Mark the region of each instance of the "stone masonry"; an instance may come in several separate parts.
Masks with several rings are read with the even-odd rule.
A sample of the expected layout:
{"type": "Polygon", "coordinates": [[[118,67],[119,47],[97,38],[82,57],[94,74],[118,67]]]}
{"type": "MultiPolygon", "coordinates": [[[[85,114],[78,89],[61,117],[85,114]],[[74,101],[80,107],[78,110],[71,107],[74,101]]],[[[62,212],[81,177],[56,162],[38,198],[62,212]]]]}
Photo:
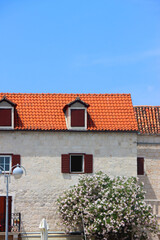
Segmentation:
{"type": "MultiPolygon", "coordinates": [[[[48,223],[50,228],[50,231],[63,230],[62,225],[57,225],[58,221],[56,199],[66,189],[70,186],[76,184],[79,178],[82,174],[61,174],[61,154],[76,153],[80,153],[93,154],[93,172],[103,171],[112,176],[120,175],[133,176],[137,175],[137,133],[103,132],[71,132],[17,131],[1,131],[0,136],[0,153],[12,153],[21,155],[21,163],[26,169],[27,175],[18,180],[14,180],[11,176],[11,182],[9,186],[9,195],[12,196],[12,208],[13,212],[20,212],[22,215],[22,225],[21,232],[39,231],[38,227],[40,222],[43,217],[46,217],[48,223]]],[[[1,178],[0,191],[0,196],[5,195],[5,186],[3,178],[1,178]]],[[[159,183],[153,176],[150,181],[152,181],[155,185],[159,183]]],[[[159,194],[158,191],[154,194],[158,198],[159,194]]],[[[151,167],[154,171],[154,162],[151,167]]],[[[149,173],[149,168],[147,164],[147,170],[149,173]]],[[[140,148],[139,148],[139,155],[141,150],[140,148]]]]}

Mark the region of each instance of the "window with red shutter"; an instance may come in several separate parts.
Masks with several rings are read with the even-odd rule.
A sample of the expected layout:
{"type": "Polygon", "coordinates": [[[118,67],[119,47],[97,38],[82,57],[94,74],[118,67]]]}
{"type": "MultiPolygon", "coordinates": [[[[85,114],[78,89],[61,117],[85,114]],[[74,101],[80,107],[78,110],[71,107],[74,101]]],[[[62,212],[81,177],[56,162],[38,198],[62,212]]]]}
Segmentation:
{"type": "Polygon", "coordinates": [[[137,160],[137,175],[144,175],[144,158],[138,157],[137,160]]]}
{"type": "Polygon", "coordinates": [[[62,163],[61,168],[62,173],[92,173],[93,171],[93,155],[89,154],[85,154],[73,153],[74,154],[70,153],[72,154],[62,154],[61,163],[62,163]]]}
{"type": "Polygon", "coordinates": [[[0,167],[3,173],[3,169],[6,172],[11,172],[12,169],[12,172],[14,168],[11,167],[15,166],[15,168],[18,163],[20,166],[20,155],[8,154],[0,154],[0,167]]]}

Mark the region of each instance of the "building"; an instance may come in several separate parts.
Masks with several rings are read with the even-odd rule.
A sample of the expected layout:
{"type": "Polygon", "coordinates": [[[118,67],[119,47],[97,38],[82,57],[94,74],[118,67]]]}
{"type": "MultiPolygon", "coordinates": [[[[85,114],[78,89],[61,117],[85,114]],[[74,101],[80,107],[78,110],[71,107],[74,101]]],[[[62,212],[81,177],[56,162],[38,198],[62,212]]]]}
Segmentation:
{"type": "MultiPolygon", "coordinates": [[[[93,174],[98,171],[103,171],[112,176],[120,175],[131,176],[137,176],[137,170],[140,175],[140,180],[145,181],[145,186],[148,191],[147,195],[148,201],[155,200],[156,207],[159,199],[158,190],[158,179],[155,179],[154,172],[154,168],[158,172],[158,166],[156,169],[155,158],[157,163],[160,158],[156,151],[160,148],[158,136],[143,135],[140,128],[140,124],[143,124],[138,107],[133,108],[132,102],[130,94],[18,94],[0,93],[0,165],[9,171],[13,165],[19,163],[23,165],[27,171],[27,175],[18,180],[11,179],[9,195],[9,210],[12,215],[9,220],[11,234],[16,239],[18,235],[13,233],[13,231],[19,231],[19,225],[22,238],[29,237],[31,234],[39,231],[38,227],[42,217],[46,218],[51,231],[63,231],[63,227],[60,224],[56,209],[57,209],[56,200],[63,190],[76,183],[82,174],[93,174]],[[145,145],[147,140],[149,142],[155,142],[156,150],[152,152],[154,156],[148,160],[145,146],[152,147],[152,144],[145,145]],[[151,188],[155,188],[154,191],[157,194],[153,196],[151,188]],[[152,166],[152,174],[150,171],[150,162],[152,166]],[[136,116],[138,120],[138,127],[137,125],[136,116]],[[14,221],[16,223],[13,228],[14,221]]],[[[1,177],[0,192],[0,225],[1,236],[3,235],[5,214],[5,185],[1,177]]],[[[160,129],[158,124],[158,132],[155,134],[160,134],[160,129]]],[[[159,124],[159,115],[156,122],[159,124]]]]}
{"type": "Polygon", "coordinates": [[[137,121],[139,130],[137,138],[137,160],[140,167],[140,173],[139,177],[140,181],[144,182],[144,186],[146,193],[146,201],[150,203],[153,207],[153,211],[157,216],[160,223],[160,106],[138,106],[134,108],[135,114],[137,121]]]}

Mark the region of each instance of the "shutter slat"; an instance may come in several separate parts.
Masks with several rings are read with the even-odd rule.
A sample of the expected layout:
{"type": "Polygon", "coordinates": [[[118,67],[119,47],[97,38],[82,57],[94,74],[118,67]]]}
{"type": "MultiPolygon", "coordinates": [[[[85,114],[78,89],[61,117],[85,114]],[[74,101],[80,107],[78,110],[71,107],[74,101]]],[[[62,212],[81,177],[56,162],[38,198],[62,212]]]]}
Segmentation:
{"type": "Polygon", "coordinates": [[[137,160],[137,175],[144,175],[144,158],[142,158],[138,157],[137,160]]]}
{"type": "Polygon", "coordinates": [[[70,155],[68,154],[62,154],[61,157],[61,172],[64,173],[70,173],[70,155]]]}
{"type": "Polygon", "coordinates": [[[85,154],[84,159],[85,157],[85,165],[84,163],[85,168],[85,170],[84,168],[85,173],[92,173],[93,171],[93,155],[89,154],[85,154]]]}

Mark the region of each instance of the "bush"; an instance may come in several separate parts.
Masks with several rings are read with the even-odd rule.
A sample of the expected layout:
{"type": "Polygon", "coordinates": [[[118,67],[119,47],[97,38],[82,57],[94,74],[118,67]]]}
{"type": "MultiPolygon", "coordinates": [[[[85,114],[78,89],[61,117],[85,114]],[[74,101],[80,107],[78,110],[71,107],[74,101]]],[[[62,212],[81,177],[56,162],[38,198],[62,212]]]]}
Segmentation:
{"type": "Polygon", "coordinates": [[[145,193],[142,184],[139,185],[137,178],[131,177],[130,178],[122,177],[111,178],[101,172],[91,176],[87,176],[80,178],[79,183],[68,190],[57,200],[58,204],[58,208],[63,222],[66,226],[67,231],[78,231],[83,229],[83,222],[88,239],[95,236],[95,239],[120,240],[120,239],[127,240],[134,239],[140,240],[147,239],[148,232],[157,233],[157,222],[155,217],[152,213],[152,207],[144,202],[145,193]]]}

